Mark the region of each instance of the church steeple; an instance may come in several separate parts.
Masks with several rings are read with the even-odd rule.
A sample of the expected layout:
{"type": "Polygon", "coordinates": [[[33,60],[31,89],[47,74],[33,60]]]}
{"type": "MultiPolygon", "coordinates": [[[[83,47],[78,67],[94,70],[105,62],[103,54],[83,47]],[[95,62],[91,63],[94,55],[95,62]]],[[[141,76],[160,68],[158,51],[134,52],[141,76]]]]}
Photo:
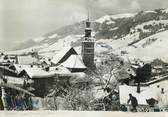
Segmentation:
{"type": "Polygon", "coordinates": [[[94,42],[95,44],[94,40],[91,35],[92,30],[91,27],[91,22],[89,20],[89,16],[86,22],[85,33],[85,35],[82,41],[82,55],[83,61],[86,66],[91,69],[93,69],[95,65],[94,64],[94,42]]]}
{"type": "Polygon", "coordinates": [[[91,37],[91,33],[92,31],[91,26],[90,28],[91,22],[89,21],[89,17],[88,20],[86,22],[85,35],[86,38],[90,38],[91,37]]]}

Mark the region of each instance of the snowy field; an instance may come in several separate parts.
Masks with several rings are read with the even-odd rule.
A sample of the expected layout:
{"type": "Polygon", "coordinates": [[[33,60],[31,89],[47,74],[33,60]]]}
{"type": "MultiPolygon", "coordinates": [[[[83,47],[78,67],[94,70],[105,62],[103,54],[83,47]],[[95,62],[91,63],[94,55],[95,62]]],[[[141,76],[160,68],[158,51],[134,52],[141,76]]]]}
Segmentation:
{"type": "Polygon", "coordinates": [[[8,111],[5,112],[1,111],[0,113],[0,117],[24,117],[22,116],[27,117],[66,117],[64,116],[73,117],[94,117],[92,116],[99,117],[168,117],[168,113],[163,112],[163,113],[134,113],[117,112],[85,112],[80,111],[76,112],[72,111],[24,111],[20,112],[8,111]]]}

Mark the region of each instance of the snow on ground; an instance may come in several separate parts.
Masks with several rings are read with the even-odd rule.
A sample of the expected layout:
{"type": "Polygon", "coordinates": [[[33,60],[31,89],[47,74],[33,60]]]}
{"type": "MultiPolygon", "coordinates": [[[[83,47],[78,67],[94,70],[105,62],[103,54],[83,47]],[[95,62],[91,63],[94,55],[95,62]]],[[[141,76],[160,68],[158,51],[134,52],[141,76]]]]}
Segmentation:
{"type": "Polygon", "coordinates": [[[119,14],[110,16],[114,19],[125,18],[135,17],[134,16],[136,15],[131,13],[130,13],[127,13],[123,14],[119,14]]]}
{"type": "MultiPolygon", "coordinates": [[[[61,110],[53,111],[49,110],[51,111],[45,110],[39,110],[37,111],[0,111],[0,113],[1,117],[13,117],[15,115],[18,117],[24,117],[22,116],[27,117],[54,117],[52,116],[60,117],[66,117],[64,116],[72,117],[94,117],[92,116],[99,117],[167,117],[168,115],[168,113],[164,112],[142,112],[144,113],[136,112],[133,113],[129,112],[125,112],[117,111],[119,112],[113,111],[93,111],[95,112],[91,111],[69,111],[61,110]]],[[[64,106],[63,105],[60,100],[61,99],[57,99],[60,101],[59,104],[60,106],[64,106]]]]}
{"type": "Polygon", "coordinates": [[[164,80],[166,81],[162,81],[151,85],[147,87],[141,87],[141,92],[139,93],[137,93],[137,87],[135,86],[131,86],[123,85],[119,86],[120,92],[119,90],[120,94],[120,103],[123,104],[127,104],[127,103],[129,96],[130,93],[137,98],[138,102],[138,104],[141,104],[148,105],[146,101],[146,99],[148,99],[153,98],[159,101],[159,106],[163,108],[168,104],[168,94],[167,90],[168,92],[168,87],[167,85],[168,81],[164,80]],[[161,93],[161,89],[164,88],[164,93],[165,94],[161,93]]]}
{"type": "Polygon", "coordinates": [[[50,38],[50,39],[58,37],[58,35],[56,34],[54,34],[47,37],[50,38]]]}
{"type": "Polygon", "coordinates": [[[109,25],[111,24],[114,24],[116,22],[112,21],[109,21],[105,23],[109,25]]]}
{"type": "MultiPolygon", "coordinates": [[[[51,57],[56,53],[60,51],[62,49],[66,47],[71,45],[74,42],[76,42],[81,39],[82,35],[70,35],[66,37],[58,40],[57,42],[51,45],[47,44],[49,43],[45,43],[42,45],[38,45],[28,48],[25,49],[12,51],[6,52],[8,54],[21,54],[30,52],[35,51],[39,51],[40,55],[46,56],[47,57],[51,57]]],[[[49,37],[50,38],[54,38],[58,35],[56,34],[54,34],[49,37]]],[[[34,39],[37,41],[42,41],[43,38],[36,38],[38,39],[34,39]]]]}
{"type": "MultiPolygon", "coordinates": [[[[108,52],[113,53],[122,57],[126,59],[129,57],[129,59],[139,58],[139,59],[147,61],[150,61],[156,58],[159,58],[165,61],[168,61],[167,48],[168,50],[168,40],[167,42],[168,35],[168,31],[166,31],[155,34],[140,41],[139,40],[139,32],[136,31],[135,33],[129,34],[124,37],[121,38],[116,40],[112,39],[101,39],[96,41],[95,46],[95,53],[98,54],[102,52],[108,52]],[[120,53],[122,52],[126,52],[126,54],[120,53]],[[135,44],[133,43],[136,42],[135,44]],[[130,45],[132,46],[127,46],[130,45]]],[[[58,41],[51,45],[47,44],[47,41],[45,44],[41,45],[37,45],[26,49],[8,52],[8,54],[12,53],[19,54],[27,52],[31,52],[33,50],[40,50],[39,53],[42,56],[51,58],[52,57],[61,50],[66,47],[71,45],[74,42],[80,41],[83,35],[70,35],[66,37],[61,39],[58,39],[58,41]]],[[[106,20],[112,21],[111,18],[131,17],[135,15],[136,14],[121,14],[117,15],[107,15],[95,21],[99,22],[103,22],[106,20]]],[[[135,31],[139,28],[145,31],[143,28],[146,25],[155,25],[160,23],[166,25],[168,24],[168,20],[161,20],[157,21],[153,20],[153,21],[146,22],[142,24],[135,27],[135,31]]],[[[75,47],[75,49],[78,53],[80,56],[81,52],[81,45],[75,47]]],[[[53,34],[48,38],[53,38],[57,37],[57,34],[53,34]]],[[[40,38],[35,41],[39,41],[43,39],[44,38],[40,38]]],[[[95,31],[93,35],[96,33],[95,31]]]]}
{"type": "Polygon", "coordinates": [[[114,27],[116,28],[111,28],[110,31],[113,31],[118,29],[118,27],[114,27]]]}
{"type": "MultiPolygon", "coordinates": [[[[113,51],[119,50],[120,49],[124,47],[125,47],[129,46],[127,45],[139,39],[139,33],[138,32],[136,33],[131,35],[129,34],[126,36],[122,38],[116,40],[110,39],[101,39],[96,42],[99,43],[103,43],[107,45],[112,47],[113,51]]],[[[105,48],[108,49],[110,48],[105,48]]]]}
{"type": "Polygon", "coordinates": [[[38,42],[40,42],[46,38],[44,37],[39,37],[34,39],[33,40],[33,41],[38,42]]]}
{"type": "MultiPolygon", "coordinates": [[[[122,38],[116,40],[110,39],[101,39],[96,41],[95,46],[95,53],[99,54],[100,53],[105,51],[116,54],[126,59],[129,57],[130,61],[131,60],[135,58],[137,59],[138,58],[145,61],[150,61],[156,58],[159,58],[167,62],[168,62],[168,56],[167,52],[168,48],[168,39],[167,41],[168,35],[168,31],[164,31],[151,36],[141,40],[141,41],[138,42],[129,46],[128,45],[138,40],[139,38],[139,33],[137,32],[133,34],[129,34],[122,38]],[[127,52],[125,53],[127,54],[122,54],[121,51],[127,52]]],[[[19,53],[28,52],[37,49],[42,49],[38,52],[43,56],[51,58],[53,56],[61,50],[66,47],[71,45],[71,43],[78,41],[81,39],[82,35],[70,35],[62,39],[60,39],[55,43],[49,46],[48,45],[36,46],[26,49],[15,51],[15,53],[19,53]]],[[[79,54],[80,56],[81,52],[81,46],[78,46],[74,48],[79,54]]],[[[160,22],[167,23],[168,23],[167,21],[163,21],[163,20],[160,22]]],[[[160,23],[158,22],[152,21],[150,23],[156,22],[154,23],[160,23]]]]}
{"type": "Polygon", "coordinates": [[[115,19],[126,18],[134,17],[135,15],[136,14],[127,13],[126,14],[122,14],[112,15],[106,15],[96,20],[95,21],[95,22],[102,23],[106,21],[109,21],[106,23],[111,24],[116,22],[112,21],[112,19],[117,20],[115,19]]]}
{"type": "Polygon", "coordinates": [[[103,90],[102,86],[95,86],[92,90],[93,95],[95,99],[99,99],[103,98],[109,94],[103,90]]]}
{"type": "MultiPolygon", "coordinates": [[[[106,21],[111,21],[111,16],[110,15],[106,15],[96,20],[95,21],[95,22],[102,23],[106,21]]],[[[115,23],[115,22],[114,21],[114,23],[115,23]]]]}
{"type": "Polygon", "coordinates": [[[164,13],[168,13],[168,8],[161,11],[164,13]]]}
{"type": "MultiPolygon", "coordinates": [[[[127,104],[127,102],[129,99],[129,95],[130,93],[135,97],[137,98],[138,104],[142,104],[147,105],[146,100],[146,99],[150,99],[148,97],[144,95],[142,97],[142,92],[140,93],[135,92],[137,91],[137,87],[136,86],[132,87],[134,86],[121,85],[120,87],[119,85],[119,92],[120,100],[120,104],[127,104]]],[[[149,87],[141,87],[141,91],[147,90],[149,87]]]]}
{"type": "Polygon", "coordinates": [[[135,29],[137,30],[138,29],[142,29],[144,31],[142,32],[147,31],[148,32],[150,30],[145,30],[144,27],[146,25],[157,25],[161,23],[162,24],[167,25],[168,24],[168,20],[162,20],[156,21],[158,20],[151,20],[153,21],[146,22],[136,26],[135,29]]]}
{"type": "Polygon", "coordinates": [[[168,48],[167,44],[168,46],[168,39],[167,41],[168,35],[168,31],[163,31],[165,32],[161,32],[146,38],[138,42],[132,46],[128,46],[118,50],[114,53],[119,54],[120,54],[121,51],[127,51],[128,53],[128,55],[123,55],[125,56],[129,56],[131,58],[140,58],[142,60],[146,61],[150,61],[156,58],[159,58],[163,60],[168,62],[168,57],[167,52],[168,48]]]}
{"type": "Polygon", "coordinates": [[[24,49],[11,51],[6,52],[4,53],[11,54],[22,54],[34,51],[39,50],[48,46],[48,44],[44,44],[42,45],[38,45],[24,49]]]}
{"type": "Polygon", "coordinates": [[[66,47],[71,45],[72,43],[77,41],[81,39],[82,36],[80,35],[70,35],[62,39],[60,39],[55,43],[49,46],[48,47],[41,50],[39,52],[55,51],[58,51],[66,47]]]}
{"type": "Polygon", "coordinates": [[[107,45],[106,43],[98,43],[101,41],[97,42],[96,41],[95,48],[95,53],[100,54],[98,53],[104,52],[109,50],[109,49],[102,46],[107,45]]]}
{"type": "MultiPolygon", "coordinates": [[[[168,62],[168,56],[167,52],[168,48],[168,39],[167,41],[168,35],[168,31],[164,31],[159,33],[158,33],[141,40],[141,41],[137,41],[138,40],[139,40],[139,33],[137,32],[133,34],[129,34],[126,36],[122,38],[116,40],[108,39],[101,39],[96,42],[97,43],[96,46],[95,51],[99,53],[104,51],[108,51],[111,53],[113,53],[122,57],[127,60],[128,58],[132,61],[135,57],[136,59],[138,58],[144,61],[151,61],[154,59],[158,58],[163,60],[166,62],[168,62]],[[130,46],[127,45],[130,44],[136,41],[138,43],[133,44],[130,46]],[[113,47],[111,48],[113,49],[106,48],[109,46],[113,47]],[[126,52],[126,54],[122,54],[121,52],[126,52]],[[102,44],[99,44],[100,43],[102,44]]],[[[168,23],[167,21],[162,21],[160,22],[167,23],[168,23]]]]}
{"type": "Polygon", "coordinates": [[[144,11],[144,13],[156,13],[158,12],[152,11],[144,11]]]}

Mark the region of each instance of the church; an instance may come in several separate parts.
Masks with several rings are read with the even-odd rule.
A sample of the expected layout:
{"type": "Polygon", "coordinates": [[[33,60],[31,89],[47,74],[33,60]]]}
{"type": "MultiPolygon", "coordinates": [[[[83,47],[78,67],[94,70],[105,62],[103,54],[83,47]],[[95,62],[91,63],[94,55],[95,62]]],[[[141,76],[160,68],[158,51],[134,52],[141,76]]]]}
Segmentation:
{"type": "Polygon", "coordinates": [[[78,54],[73,47],[66,47],[60,51],[60,52],[55,55],[51,61],[51,62],[53,66],[57,66],[62,65],[62,66],[67,68],[72,72],[82,72],[86,70],[87,69],[93,70],[95,68],[94,59],[94,52],[95,42],[94,38],[92,38],[91,34],[92,30],[91,27],[91,23],[88,18],[87,22],[86,20],[85,34],[82,38],[81,47],[81,58],[78,54]]]}

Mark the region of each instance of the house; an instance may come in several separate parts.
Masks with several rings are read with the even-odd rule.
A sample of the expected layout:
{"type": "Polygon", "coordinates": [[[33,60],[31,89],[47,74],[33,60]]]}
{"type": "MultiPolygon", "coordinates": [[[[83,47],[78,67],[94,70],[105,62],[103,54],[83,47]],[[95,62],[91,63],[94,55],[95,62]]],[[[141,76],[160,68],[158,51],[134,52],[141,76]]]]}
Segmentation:
{"type": "MultiPolygon", "coordinates": [[[[3,79],[6,79],[8,85],[9,84],[13,84],[14,85],[23,87],[24,85],[25,80],[24,79],[23,77],[18,77],[8,76],[4,76],[4,78],[2,79],[0,79],[0,82],[4,82],[3,79]]],[[[33,84],[34,82],[34,81],[30,79],[29,78],[26,82],[30,84],[33,84]]]]}
{"type": "Polygon", "coordinates": [[[9,66],[11,63],[16,63],[17,62],[17,58],[16,60],[17,56],[15,55],[11,55],[13,54],[9,55],[3,55],[0,57],[0,61],[1,65],[9,66]]]}
{"type": "Polygon", "coordinates": [[[167,65],[168,67],[168,64],[167,63],[159,59],[155,59],[151,64],[152,64],[152,70],[153,74],[160,74],[167,73],[168,69],[167,65]]]}
{"type": "Polygon", "coordinates": [[[50,72],[46,71],[41,68],[24,68],[24,71],[29,78],[34,79],[40,78],[41,79],[46,78],[50,78],[55,76],[56,75],[54,71],[52,72],[51,70],[50,72]]]}
{"type": "Polygon", "coordinates": [[[13,76],[17,76],[17,73],[14,71],[5,66],[0,66],[0,70],[2,74],[3,72],[3,75],[13,76]]]}
{"type": "Polygon", "coordinates": [[[151,64],[143,64],[145,65],[136,69],[136,74],[137,80],[136,78],[137,82],[139,81],[142,82],[149,81],[151,77],[151,70],[152,72],[151,64]]]}

